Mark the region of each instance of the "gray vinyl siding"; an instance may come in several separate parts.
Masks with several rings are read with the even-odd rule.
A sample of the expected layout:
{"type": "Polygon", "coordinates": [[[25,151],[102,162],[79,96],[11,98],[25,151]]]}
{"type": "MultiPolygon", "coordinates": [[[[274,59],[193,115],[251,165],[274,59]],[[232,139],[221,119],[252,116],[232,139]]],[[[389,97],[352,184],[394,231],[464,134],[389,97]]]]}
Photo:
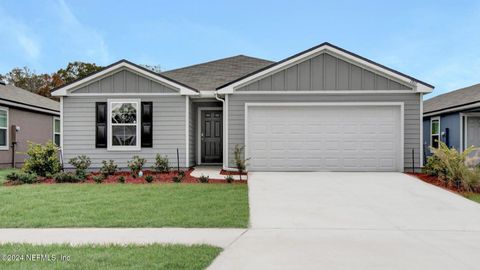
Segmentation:
{"type": "MultiPolygon", "coordinates": [[[[440,115],[440,134],[445,134],[440,136],[440,140],[445,143],[446,143],[448,147],[452,147],[460,151],[460,122],[461,120],[459,111],[454,113],[440,115]],[[447,136],[447,128],[448,130],[448,139],[447,136]]],[[[424,131],[423,138],[426,156],[431,154],[429,148],[431,144],[431,136],[430,132],[431,126],[431,117],[425,117],[423,121],[423,127],[424,131]]]]}
{"type": "MultiPolygon", "coordinates": [[[[153,148],[142,148],[141,151],[109,151],[105,148],[95,148],[95,102],[106,102],[109,97],[105,96],[87,97],[77,97],[69,96],[64,98],[63,114],[64,118],[63,133],[63,151],[66,168],[71,168],[67,161],[73,157],[84,154],[90,157],[92,161],[92,168],[100,168],[102,160],[106,160],[113,159],[120,167],[125,168],[128,162],[135,154],[147,159],[147,166],[149,167],[153,165],[156,154],[168,155],[170,164],[173,168],[177,166],[176,149],[179,148],[180,167],[185,167],[186,155],[186,132],[185,128],[186,114],[186,97],[182,96],[159,96],[141,97],[142,101],[153,101],[153,148]]],[[[115,98],[133,98],[126,96],[115,96],[115,98]]]]}
{"type": "Polygon", "coordinates": [[[105,76],[98,80],[79,87],[78,89],[73,92],[78,93],[127,93],[125,92],[134,93],[174,93],[179,92],[175,89],[163,84],[161,84],[145,77],[127,70],[122,70],[105,76]]]}
{"type": "Polygon", "coordinates": [[[412,89],[412,87],[395,81],[380,74],[376,74],[371,71],[340,59],[327,53],[323,53],[314,57],[291,66],[261,79],[248,84],[235,91],[291,91],[298,90],[302,91],[315,90],[401,90],[412,89]]]}
{"type": "Polygon", "coordinates": [[[229,166],[233,166],[233,152],[236,144],[245,144],[245,103],[266,102],[404,102],[404,166],[411,169],[412,163],[411,152],[413,148],[415,152],[415,168],[420,166],[420,107],[420,98],[419,94],[412,93],[404,94],[395,94],[378,94],[372,95],[368,94],[330,95],[285,95],[233,94],[228,96],[228,150],[229,166]]]}

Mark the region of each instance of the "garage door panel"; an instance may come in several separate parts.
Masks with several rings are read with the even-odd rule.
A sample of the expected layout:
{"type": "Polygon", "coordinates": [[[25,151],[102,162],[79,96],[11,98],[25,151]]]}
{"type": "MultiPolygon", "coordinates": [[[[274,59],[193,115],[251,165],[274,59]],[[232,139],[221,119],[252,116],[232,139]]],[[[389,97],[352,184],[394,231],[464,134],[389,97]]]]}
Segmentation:
{"type": "Polygon", "coordinates": [[[253,106],[248,108],[247,131],[247,156],[251,158],[249,170],[282,171],[392,171],[400,170],[400,111],[399,106],[309,106],[305,107],[295,106],[271,106],[261,107],[253,106]]]}

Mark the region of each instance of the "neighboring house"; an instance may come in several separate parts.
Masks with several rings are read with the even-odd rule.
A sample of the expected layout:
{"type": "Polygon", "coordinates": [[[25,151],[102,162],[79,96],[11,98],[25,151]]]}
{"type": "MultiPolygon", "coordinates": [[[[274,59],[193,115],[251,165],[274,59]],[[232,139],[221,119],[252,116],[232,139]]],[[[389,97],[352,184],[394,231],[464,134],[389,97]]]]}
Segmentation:
{"type": "Polygon", "coordinates": [[[28,150],[28,142],[40,143],[44,144],[48,141],[53,141],[60,145],[60,109],[59,102],[50,99],[20,88],[0,82],[0,167],[12,167],[14,163],[17,168],[22,165],[26,156],[24,153],[28,150]]]}
{"type": "Polygon", "coordinates": [[[445,142],[447,146],[453,147],[461,152],[469,146],[480,147],[480,84],[470,86],[437,96],[425,101],[423,109],[424,114],[423,127],[425,154],[429,154],[429,147],[438,147],[438,140],[445,142]]]}
{"type": "Polygon", "coordinates": [[[204,164],[221,164],[226,169],[234,168],[234,150],[236,145],[244,145],[250,171],[402,171],[406,168],[419,167],[422,163],[421,109],[422,95],[433,91],[433,86],[330,44],[324,43],[278,62],[274,62],[245,56],[236,56],[165,72],[158,74],[123,59],[92,75],[59,88],[52,94],[61,98],[62,116],[62,143],[65,160],[83,153],[91,157],[94,169],[100,167],[102,160],[114,159],[122,168],[133,155],[140,155],[148,160],[147,166],[153,165],[155,154],[168,155],[171,166],[177,166],[176,150],[179,151],[180,168],[204,164]],[[415,156],[412,164],[412,149],[415,156]]]}

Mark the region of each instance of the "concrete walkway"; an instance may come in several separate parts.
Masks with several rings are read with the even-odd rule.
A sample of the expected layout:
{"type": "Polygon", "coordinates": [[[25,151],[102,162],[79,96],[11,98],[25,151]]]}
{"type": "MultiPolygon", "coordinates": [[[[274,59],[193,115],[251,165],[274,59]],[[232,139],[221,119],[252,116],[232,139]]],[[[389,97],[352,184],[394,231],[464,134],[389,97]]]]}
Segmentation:
{"type": "MultiPolygon", "coordinates": [[[[202,176],[202,175],[207,176],[211,179],[219,179],[224,180],[226,176],[226,175],[219,174],[222,168],[219,166],[196,166],[192,172],[191,175],[194,177],[198,178],[202,176]]],[[[238,175],[232,175],[233,179],[236,180],[240,180],[240,176],[238,175]]],[[[242,179],[245,180],[246,176],[243,176],[242,179]]]]}
{"type": "Polygon", "coordinates": [[[43,244],[61,243],[80,244],[85,244],[89,243],[98,244],[106,244],[110,243],[119,244],[138,244],[161,243],[184,244],[188,245],[195,244],[206,244],[224,248],[228,246],[244,233],[247,229],[205,229],[201,228],[197,229],[169,228],[69,228],[67,229],[57,228],[47,229],[0,229],[0,243],[20,243],[43,244]]]}
{"type": "Polygon", "coordinates": [[[327,270],[376,269],[380,270],[393,269],[403,270],[450,269],[454,270],[479,269],[478,254],[480,247],[480,205],[455,194],[425,183],[401,173],[258,173],[250,173],[249,190],[251,228],[221,253],[209,268],[211,270],[227,269],[231,270],[244,269],[318,269],[327,270]]]}

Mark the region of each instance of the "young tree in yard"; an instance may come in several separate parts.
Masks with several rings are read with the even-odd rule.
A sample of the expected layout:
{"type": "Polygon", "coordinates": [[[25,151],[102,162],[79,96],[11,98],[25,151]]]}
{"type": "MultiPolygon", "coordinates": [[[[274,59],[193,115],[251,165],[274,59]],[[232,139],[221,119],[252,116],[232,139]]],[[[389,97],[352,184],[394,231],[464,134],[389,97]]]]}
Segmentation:
{"type": "Polygon", "coordinates": [[[240,180],[242,180],[242,175],[245,171],[246,170],[247,162],[249,158],[244,158],[244,146],[238,145],[238,143],[235,147],[234,154],[234,158],[236,167],[239,173],[240,180]]]}

